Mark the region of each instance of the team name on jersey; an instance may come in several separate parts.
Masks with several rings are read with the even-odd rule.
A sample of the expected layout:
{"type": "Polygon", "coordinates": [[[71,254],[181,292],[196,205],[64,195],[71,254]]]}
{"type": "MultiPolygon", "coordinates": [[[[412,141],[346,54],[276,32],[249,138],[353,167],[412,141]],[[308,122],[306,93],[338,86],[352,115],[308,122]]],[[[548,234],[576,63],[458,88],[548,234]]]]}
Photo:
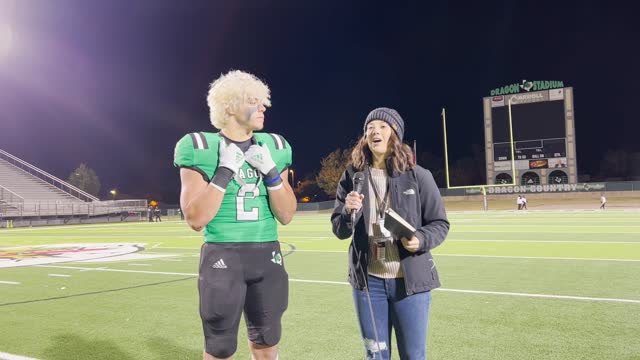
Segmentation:
{"type": "Polygon", "coordinates": [[[259,171],[255,169],[251,168],[249,168],[245,170],[241,168],[238,173],[239,178],[244,179],[249,179],[260,178],[261,175],[259,171]]]}

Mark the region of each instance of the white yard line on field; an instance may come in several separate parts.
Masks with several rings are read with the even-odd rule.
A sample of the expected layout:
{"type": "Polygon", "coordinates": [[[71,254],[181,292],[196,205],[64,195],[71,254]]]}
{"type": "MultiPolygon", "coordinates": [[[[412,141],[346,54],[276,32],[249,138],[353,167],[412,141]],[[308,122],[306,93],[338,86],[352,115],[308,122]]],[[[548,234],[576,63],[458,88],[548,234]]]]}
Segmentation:
{"type": "MultiPolygon", "coordinates": [[[[480,242],[526,242],[555,243],[577,243],[612,244],[640,244],[640,241],[611,241],[589,240],[544,240],[522,239],[515,240],[473,239],[453,239],[449,238],[447,242],[471,242],[475,241],[480,242]]],[[[54,237],[58,240],[91,239],[122,239],[145,238],[152,238],[157,239],[158,235],[139,235],[111,235],[107,236],[101,235],[67,235],[54,237]]],[[[326,240],[340,240],[332,236],[320,237],[292,236],[281,236],[279,240],[296,241],[301,241],[308,242],[326,240]]],[[[198,248],[190,248],[178,247],[160,246],[164,243],[156,243],[147,249],[200,249],[198,248]]],[[[179,236],[180,239],[191,238],[203,238],[197,234],[196,236],[188,235],[186,236],[179,236]]],[[[0,248],[5,247],[14,247],[18,244],[6,244],[0,244],[0,248]]],[[[460,233],[478,232],[485,233],[489,231],[454,231],[460,233]]],[[[46,237],[50,238],[52,234],[42,234],[34,237],[46,237]]],[[[611,233],[601,233],[602,236],[610,236],[611,233]]]]}
{"type": "Polygon", "coordinates": [[[471,239],[461,239],[457,240],[449,239],[445,241],[448,242],[491,242],[518,243],[562,243],[585,244],[639,244],[640,246],[640,241],[589,241],[577,240],[573,241],[569,240],[499,240],[479,239],[475,240],[471,239]]]}
{"type": "MultiPolygon", "coordinates": [[[[434,253],[433,255],[436,257],[440,256],[463,257],[497,258],[518,259],[529,259],[552,260],[565,260],[588,261],[600,261],[623,262],[640,262],[640,259],[621,259],[599,258],[588,258],[566,257],[553,257],[531,256],[513,256],[491,255],[462,254],[450,254],[434,253]]],[[[342,251],[332,250],[306,250],[296,249],[295,252],[330,253],[341,253],[348,254],[347,250],[342,251]]]]}
{"type": "Polygon", "coordinates": [[[436,256],[466,257],[494,258],[519,259],[559,260],[582,261],[599,261],[622,262],[640,262],[640,259],[622,259],[600,258],[589,258],[567,257],[553,257],[531,256],[513,256],[491,255],[460,254],[446,254],[438,253],[433,255],[436,256]]]}
{"type": "MultiPolygon", "coordinates": [[[[77,230],[88,230],[100,229],[108,227],[114,228],[115,227],[138,226],[155,226],[150,223],[146,222],[130,222],[128,223],[114,223],[101,225],[91,224],[78,224],[68,225],[46,226],[23,228],[4,229],[3,232],[6,233],[18,232],[33,231],[66,230],[68,231],[77,230]]],[[[179,221],[166,221],[167,224],[179,223],[179,221]]]]}
{"type": "Polygon", "coordinates": [[[478,229],[470,230],[459,230],[455,226],[451,231],[451,233],[515,233],[519,234],[528,233],[543,233],[566,234],[575,234],[579,233],[599,235],[622,234],[636,234],[640,235],[640,231],[634,231],[630,232],[626,231],[609,231],[603,232],[585,231],[569,230],[571,231],[548,230],[542,230],[538,229],[527,231],[522,229],[518,230],[476,230],[478,229]]]}
{"type": "Polygon", "coordinates": [[[7,281],[0,281],[0,284],[13,285],[19,285],[20,283],[21,282],[7,281]]]}
{"type": "Polygon", "coordinates": [[[198,274],[194,273],[163,272],[153,271],[132,270],[112,269],[105,267],[94,268],[88,267],[62,266],[52,265],[35,265],[35,267],[51,268],[72,269],[84,271],[91,271],[112,272],[133,273],[165,275],[191,276],[198,276],[198,274]]]}
{"type": "MultiPolygon", "coordinates": [[[[640,241],[603,241],[593,240],[595,241],[583,240],[529,240],[525,239],[517,240],[504,240],[482,239],[448,239],[447,242],[485,242],[526,243],[563,243],[586,244],[592,243],[595,244],[640,244],[640,241]]],[[[307,237],[281,237],[280,240],[286,240],[290,242],[295,241],[312,241],[307,237]]],[[[326,237],[324,238],[312,238],[315,239],[333,239],[335,238],[326,237]]]]}
{"type": "MultiPolygon", "coordinates": [[[[601,224],[594,225],[576,224],[547,224],[549,223],[543,225],[548,228],[554,227],[571,228],[582,228],[586,227],[597,228],[619,227],[632,228],[636,228],[640,227],[640,225],[625,225],[615,224],[611,225],[601,224]]],[[[508,223],[510,224],[461,224],[456,226],[463,227],[509,227],[526,226],[525,223],[518,224],[514,224],[508,223]]],[[[539,232],[536,228],[535,232],[539,232]]]]}
{"type": "Polygon", "coordinates": [[[348,254],[348,250],[344,249],[346,250],[304,250],[296,249],[295,252],[309,252],[328,253],[341,253],[348,254]]]}
{"type": "Polygon", "coordinates": [[[524,211],[519,211],[514,209],[510,210],[492,210],[488,212],[481,210],[465,210],[447,211],[448,214],[458,214],[456,215],[468,214],[472,215],[474,214],[486,216],[527,216],[526,214],[544,215],[543,216],[556,214],[571,215],[590,214],[601,216],[627,215],[624,212],[636,212],[640,211],[640,208],[620,209],[606,210],[608,211],[604,212],[594,208],[592,209],[555,209],[551,210],[547,209],[545,210],[541,209],[537,210],[536,209],[524,211]]]}
{"type": "MultiPolygon", "coordinates": [[[[500,295],[505,296],[530,297],[533,298],[558,299],[568,300],[591,301],[629,303],[640,304],[640,300],[632,299],[606,298],[559,295],[527,293],[505,292],[474,290],[441,288],[436,291],[452,292],[472,294],[500,295]]],[[[197,273],[158,272],[148,271],[125,270],[102,268],[88,268],[67,266],[37,265],[37,267],[52,268],[59,268],[83,270],[90,270],[110,272],[135,273],[166,275],[191,276],[198,276],[197,273]]],[[[296,279],[288,279],[292,282],[315,283],[337,285],[350,285],[346,282],[317,280],[296,279]]]]}
{"type": "MultiPolygon", "coordinates": [[[[457,289],[439,288],[434,291],[450,292],[474,294],[498,295],[536,298],[559,299],[589,301],[622,302],[620,303],[635,303],[640,304],[640,300],[628,299],[607,298],[587,297],[543,294],[527,293],[505,292],[475,290],[457,289]]],[[[349,283],[345,282],[314,280],[292,279],[288,280],[293,282],[316,283],[338,285],[349,285],[349,283]]]]}
{"type": "Polygon", "coordinates": [[[333,239],[338,240],[338,239],[332,236],[325,236],[319,237],[321,236],[316,237],[298,236],[282,236],[278,238],[281,239],[306,239],[310,240],[315,239],[323,239],[321,240],[328,239],[333,239]]]}
{"type": "Polygon", "coordinates": [[[39,359],[17,355],[1,352],[0,353],[0,360],[37,360],[39,359]]]}
{"type": "MultiPolygon", "coordinates": [[[[120,239],[143,238],[150,238],[157,239],[161,236],[155,235],[142,235],[138,234],[132,235],[104,235],[82,234],[76,235],[56,235],[54,236],[56,240],[61,239],[120,239]]],[[[24,241],[26,239],[40,240],[41,238],[45,238],[48,240],[52,238],[52,234],[46,234],[14,234],[15,235],[14,239],[20,239],[20,241],[24,241]]],[[[198,237],[202,236],[195,236],[198,237]]]]}
{"type": "Polygon", "coordinates": [[[195,248],[181,247],[166,247],[162,246],[164,247],[159,247],[155,249],[170,249],[187,250],[195,250],[199,251],[200,249],[199,247],[195,248]]]}
{"type": "Polygon", "coordinates": [[[510,296],[525,297],[536,298],[559,299],[587,301],[613,302],[624,303],[631,303],[640,304],[640,300],[628,299],[610,298],[588,297],[577,296],[557,295],[540,294],[530,293],[501,292],[493,291],[472,290],[454,289],[440,288],[436,291],[452,292],[474,294],[501,295],[510,296]]]}
{"type": "MultiPolygon", "coordinates": [[[[524,239],[516,240],[503,240],[481,239],[476,240],[472,239],[450,239],[446,242],[494,242],[498,243],[502,242],[507,243],[562,243],[585,244],[636,244],[640,245],[640,241],[600,241],[596,240],[592,241],[586,240],[529,240],[524,239]]],[[[286,240],[289,242],[302,241],[306,242],[314,240],[337,240],[337,238],[329,237],[298,237],[289,236],[285,237],[280,237],[279,240],[286,240]]],[[[195,250],[199,250],[199,248],[171,247],[165,246],[154,247],[154,245],[153,249],[172,249],[195,250]]]]}

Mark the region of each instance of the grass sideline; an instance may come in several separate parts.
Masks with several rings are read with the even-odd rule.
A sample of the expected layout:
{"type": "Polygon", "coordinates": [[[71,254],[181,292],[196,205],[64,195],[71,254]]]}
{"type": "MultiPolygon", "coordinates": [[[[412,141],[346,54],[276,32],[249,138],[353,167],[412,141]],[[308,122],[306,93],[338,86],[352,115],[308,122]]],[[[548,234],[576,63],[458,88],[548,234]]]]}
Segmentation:
{"type": "MultiPolygon", "coordinates": [[[[452,227],[448,240],[434,252],[444,287],[434,293],[429,328],[429,359],[640,359],[640,281],[640,224],[637,212],[609,211],[450,212],[452,227]]],[[[196,275],[201,237],[178,220],[159,223],[84,225],[0,230],[0,247],[70,243],[145,243],[144,255],[164,256],[109,262],[81,262],[24,267],[0,268],[0,292],[0,352],[43,359],[201,359],[202,339],[197,307],[196,275]]],[[[281,359],[362,359],[363,353],[346,275],[348,241],[335,240],[330,230],[328,214],[298,214],[290,226],[280,227],[280,238],[290,279],[290,304],[283,321],[281,359]]],[[[236,359],[249,358],[242,323],[236,359]]]]}

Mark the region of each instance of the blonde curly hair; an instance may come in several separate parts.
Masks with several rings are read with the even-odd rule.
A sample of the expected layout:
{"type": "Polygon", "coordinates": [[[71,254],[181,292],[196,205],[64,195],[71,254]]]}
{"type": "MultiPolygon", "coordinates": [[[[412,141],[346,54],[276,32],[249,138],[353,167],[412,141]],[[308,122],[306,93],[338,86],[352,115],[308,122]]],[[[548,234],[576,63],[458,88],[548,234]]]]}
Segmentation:
{"type": "Polygon", "coordinates": [[[227,108],[235,108],[246,99],[257,98],[266,108],[271,106],[269,87],[254,75],[240,70],[232,70],[213,81],[210,85],[207,97],[207,101],[210,112],[210,119],[211,123],[215,128],[220,129],[224,128],[227,123],[229,115],[226,111],[227,108]]]}

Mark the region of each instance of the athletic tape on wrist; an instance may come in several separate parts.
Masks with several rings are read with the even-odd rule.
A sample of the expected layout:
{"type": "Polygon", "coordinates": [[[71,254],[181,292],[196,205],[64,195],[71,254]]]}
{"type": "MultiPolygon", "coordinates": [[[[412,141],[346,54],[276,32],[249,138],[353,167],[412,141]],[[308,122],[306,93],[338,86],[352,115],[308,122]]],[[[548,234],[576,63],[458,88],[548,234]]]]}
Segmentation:
{"type": "Polygon", "coordinates": [[[224,193],[227,186],[234,176],[234,172],[232,170],[225,167],[218,167],[215,172],[210,184],[224,193]]]}
{"type": "Polygon", "coordinates": [[[223,193],[227,192],[226,191],[226,189],[222,188],[214,183],[212,182],[210,183],[209,184],[209,185],[223,193]]]}
{"type": "Polygon", "coordinates": [[[277,190],[283,187],[283,183],[282,180],[279,184],[272,186],[267,186],[267,189],[270,190],[277,190]]]}
{"type": "Polygon", "coordinates": [[[265,176],[264,182],[266,186],[270,188],[274,188],[282,184],[282,179],[276,167],[273,167],[265,176]]]}

